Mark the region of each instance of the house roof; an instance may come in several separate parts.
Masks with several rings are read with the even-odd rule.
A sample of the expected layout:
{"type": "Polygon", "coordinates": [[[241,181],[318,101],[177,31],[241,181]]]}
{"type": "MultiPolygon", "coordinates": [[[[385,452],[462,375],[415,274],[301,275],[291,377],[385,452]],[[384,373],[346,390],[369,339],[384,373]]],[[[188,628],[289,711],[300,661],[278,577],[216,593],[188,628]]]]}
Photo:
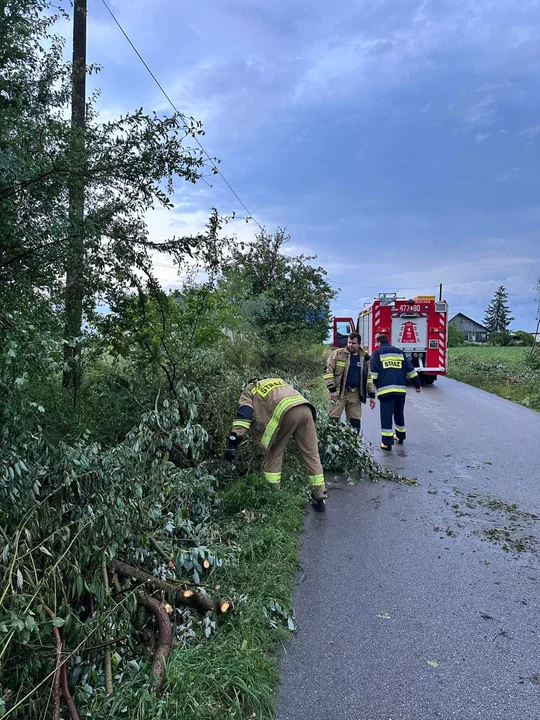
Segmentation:
{"type": "Polygon", "coordinates": [[[451,322],[460,316],[468,320],[483,329],[487,331],[487,328],[482,324],[476,321],[463,313],[459,312],[450,319],[449,322],[451,322]]]}

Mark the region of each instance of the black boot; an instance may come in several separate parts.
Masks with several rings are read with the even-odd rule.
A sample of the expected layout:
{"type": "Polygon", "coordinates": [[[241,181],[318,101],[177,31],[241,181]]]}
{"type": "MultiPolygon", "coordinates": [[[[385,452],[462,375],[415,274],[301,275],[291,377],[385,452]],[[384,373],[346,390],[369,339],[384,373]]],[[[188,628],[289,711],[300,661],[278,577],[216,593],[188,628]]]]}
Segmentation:
{"type": "Polygon", "coordinates": [[[324,497],[315,498],[312,493],[311,496],[311,500],[313,508],[316,512],[320,512],[321,513],[325,511],[326,493],[324,497]]]}

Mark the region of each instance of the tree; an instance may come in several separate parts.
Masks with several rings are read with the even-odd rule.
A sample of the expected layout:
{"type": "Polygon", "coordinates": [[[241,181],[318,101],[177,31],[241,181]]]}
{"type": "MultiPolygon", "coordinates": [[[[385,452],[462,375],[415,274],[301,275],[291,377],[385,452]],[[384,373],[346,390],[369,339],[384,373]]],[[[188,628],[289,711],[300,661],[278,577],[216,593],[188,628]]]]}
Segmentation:
{"type": "Polygon", "coordinates": [[[522,345],[528,347],[532,347],[534,344],[535,336],[531,333],[522,330],[518,330],[513,333],[518,342],[522,345]]]}
{"type": "MultiPolygon", "coordinates": [[[[69,66],[63,60],[63,41],[51,33],[57,16],[48,14],[53,6],[48,0],[5,0],[0,33],[0,250],[0,298],[2,306],[19,304],[17,298],[38,292],[65,313],[66,327],[64,343],[76,349],[83,342],[83,327],[90,319],[97,303],[110,304],[129,287],[137,291],[157,284],[153,271],[153,256],[156,251],[169,253],[178,267],[201,252],[204,260],[212,250],[205,246],[205,235],[172,238],[162,243],[149,237],[145,214],[158,205],[170,209],[177,179],[196,183],[206,163],[200,150],[192,148],[185,140],[203,132],[200,123],[176,113],[171,116],[147,115],[140,109],[111,122],[101,124],[89,100],[84,150],[74,153],[73,131],[66,118],[71,82],[69,66]],[[85,212],[80,231],[83,239],[82,296],[82,319],[78,310],[69,321],[70,309],[66,303],[66,277],[70,277],[71,262],[81,263],[81,257],[73,258],[70,239],[74,231],[68,219],[69,187],[75,176],[85,188],[85,212]]],[[[64,378],[76,404],[81,380],[80,352],[67,353],[68,358],[78,357],[78,367],[67,367],[71,377],[64,378]]],[[[216,212],[212,219],[219,225],[216,212]]]]}
{"type": "Polygon", "coordinates": [[[450,323],[448,327],[448,347],[456,347],[460,345],[463,341],[464,337],[463,332],[460,331],[455,323],[450,323]]]}
{"type": "Polygon", "coordinates": [[[283,229],[278,229],[274,235],[262,230],[246,249],[239,247],[232,250],[232,260],[225,272],[226,281],[229,287],[234,286],[238,295],[239,309],[246,322],[256,326],[260,334],[266,341],[269,355],[275,355],[277,346],[301,345],[307,343],[320,343],[325,341],[331,319],[330,302],[337,295],[327,281],[325,268],[310,265],[315,256],[292,256],[284,253],[283,248],[290,239],[283,229]]]}
{"type": "Polygon", "coordinates": [[[510,324],[514,318],[510,315],[510,311],[508,307],[508,297],[505,288],[501,285],[497,290],[485,313],[484,322],[489,332],[492,333],[496,332],[501,333],[507,332],[510,324]]]}

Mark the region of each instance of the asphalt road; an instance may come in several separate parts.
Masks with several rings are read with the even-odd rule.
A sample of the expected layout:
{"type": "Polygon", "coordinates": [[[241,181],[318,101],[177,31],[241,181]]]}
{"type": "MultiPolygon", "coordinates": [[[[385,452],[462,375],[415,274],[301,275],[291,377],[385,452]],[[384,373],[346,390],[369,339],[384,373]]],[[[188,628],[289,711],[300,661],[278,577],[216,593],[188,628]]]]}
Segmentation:
{"type": "MultiPolygon", "coordinates": [[[[283,652],[281,681],[277,699],[277,720],[540,720],[540,414],[455,381],[443,379],[417,395],[410,390],[406,407],[407,443],[389,455],[376,448],[375,453],[384,464],[418,479],[418,487],[364,481],[352,487],[338,478],[323,515],[308,511],[302,540],[301,565],[293,600],[299,629],[283,652]]],[[[379,446],[378,410],[364,410],[363,424],[366,437],[379,446]]]]}

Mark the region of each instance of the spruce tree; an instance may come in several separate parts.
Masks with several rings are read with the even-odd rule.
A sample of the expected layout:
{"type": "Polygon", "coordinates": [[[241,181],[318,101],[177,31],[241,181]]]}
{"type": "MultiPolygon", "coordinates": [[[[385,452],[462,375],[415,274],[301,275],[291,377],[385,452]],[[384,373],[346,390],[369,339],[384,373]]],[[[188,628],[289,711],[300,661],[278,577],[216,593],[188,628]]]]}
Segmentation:
{"type": "Polygon", "coordinates": [[[484,318],[484,323],[487,329],[490,333],[497,332],[507,332],[510,324],[514,318],[510,315],[510,311],[508,307],[508,297],[504,286],[500,285],[486,311],[484,318]]]}

